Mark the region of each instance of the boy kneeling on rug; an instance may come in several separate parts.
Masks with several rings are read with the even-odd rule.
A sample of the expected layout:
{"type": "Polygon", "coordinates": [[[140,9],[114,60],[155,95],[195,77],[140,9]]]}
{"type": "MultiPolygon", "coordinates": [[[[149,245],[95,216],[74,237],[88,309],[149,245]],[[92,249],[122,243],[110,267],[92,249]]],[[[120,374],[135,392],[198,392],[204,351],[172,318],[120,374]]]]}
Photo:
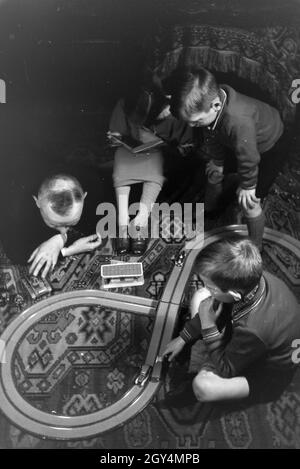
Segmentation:
{"type": "Polygon", "coordinates": [[[203,249],[196,260],[195,268],[210,296],[199,303],[199,291],[195,293],[191,306],[192,319],[188,321],[180,334],[168,344],[163,354],[171,360],[180,352],[186,343],[202,338],[208,358],[201,366],[192,383],[193,392],[199,401],[206,402],[260,396],[263,389],[278,390],[294,373],[295,365],[292,360],[293,349],[292,342],[300,337],[300,321],[299,306],[294,295],[283,282],[268,272],[263,271],[262,261],[258,248],[248,239],[235,234],[227,238],[216,242],[203,249]]]}

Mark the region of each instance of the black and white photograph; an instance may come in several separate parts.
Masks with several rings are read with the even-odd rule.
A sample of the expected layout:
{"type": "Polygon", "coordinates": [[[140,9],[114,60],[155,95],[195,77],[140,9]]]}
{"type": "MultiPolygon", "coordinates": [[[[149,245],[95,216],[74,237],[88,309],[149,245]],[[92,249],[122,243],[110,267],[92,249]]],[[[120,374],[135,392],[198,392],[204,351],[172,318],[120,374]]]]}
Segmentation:
{"type": "Polygon", "coordinates": [[[142,464],[202,464],[207,450],[300,449],[300,0],[0,0],[0,448],[4,450],[46,450],[52,456],[59,450],[90,449],[83,454],[93,454],[93,462],[131,466],[142,464]]]}

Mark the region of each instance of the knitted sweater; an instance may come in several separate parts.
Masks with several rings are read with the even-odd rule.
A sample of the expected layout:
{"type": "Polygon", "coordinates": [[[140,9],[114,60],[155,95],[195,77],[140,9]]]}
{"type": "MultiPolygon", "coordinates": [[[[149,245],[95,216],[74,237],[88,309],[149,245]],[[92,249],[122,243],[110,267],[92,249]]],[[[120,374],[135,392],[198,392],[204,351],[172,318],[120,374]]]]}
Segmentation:
{"type": "Polygon", "coordinates": [[[237,159],[238,171],[241,181],[241,188],[253,188],[257,185],[258,167],[260,160],[260,155],[271,149],[279,139],[283,132],[283,125],[278,111],[268,104],[237,92],[228,85],[221,85],[221,89],[226,92],[226,99],[222,110],[213,125],[202,129],[204,141],[202,151],[217,164],[222,165],[225,155],[225,147],[230,148],[234,153],[237,159]]]}
{"type": "Polygon", "coordinates": [[[293,352],[292,341],[300,338],[300,308],[294,295],[282,281],[269,273],[265,272],[255,293],[246,299],[235,304],[232,308],[227,327],[231,329],[229,338],[219,326],[201,330],[201,324],[199,314],[187,323],[180,334],[183,339],[188,342],[202,337],[209,354],[211,367],[222,377],[231,377],[239,375],[253,363],[258,360],[264,360],[269,368],[292,368],[294,365],[291,357],[293,352]]]}

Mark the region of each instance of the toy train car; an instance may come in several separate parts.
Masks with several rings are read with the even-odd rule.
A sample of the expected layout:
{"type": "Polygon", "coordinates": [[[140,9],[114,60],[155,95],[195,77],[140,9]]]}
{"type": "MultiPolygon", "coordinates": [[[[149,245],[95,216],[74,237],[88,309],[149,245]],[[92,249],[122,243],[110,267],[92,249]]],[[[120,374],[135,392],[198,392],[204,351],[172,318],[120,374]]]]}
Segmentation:
{"type": "Polygon", "coordinates": [[[127,263],[121,262],[101,266],[101,276],[103,280],[102,288],[106,289],[115,288],[130,286],[136,286],[143,285],[144,283],[143,268],[142,263],[137,262],[133,262],[127,263]]]}

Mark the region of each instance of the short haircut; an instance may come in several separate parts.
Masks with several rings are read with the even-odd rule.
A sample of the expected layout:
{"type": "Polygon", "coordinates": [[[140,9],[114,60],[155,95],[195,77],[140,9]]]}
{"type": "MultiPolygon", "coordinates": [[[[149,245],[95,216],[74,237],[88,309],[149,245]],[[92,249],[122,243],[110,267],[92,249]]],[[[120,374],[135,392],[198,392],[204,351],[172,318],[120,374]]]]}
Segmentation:
{"type": "Polygon", "coordinates": [[[70,212],[75,202],[81,202],[84,198],[84,193],[81,185],[75,177],[64,174],[56,174],[45,179],[41,185],[38,192],[38,197],[46,200],[50,205],[52,210],[57,214],[61,216],[67,216],[70,212]]]}
{"type": "Polygon", "coordinates": [[[180,75],[177,78],[177,84],[172,102],[172,113],[177,116],[189,120],[193,114],[201,112],[208,112],[211,106],[212,101],[217,97],[220,96],[220,88],[213,74],[207,70],[199,67],[200,68],[193,68],[182,71],[180,75]]]}
{"type": "Polygon", "coordinates": [[[247,238],[237,234],[233,234],[225,238],[209,245],[202,250],[196,259],[195,266],[196,272],[200,275],[207,277],[219,288],[224,292],[231,290],[237,291],[243,295],[248,293],[259,283],[263,270],[262,259],[259,250],[253,242],[247,238]]]}

